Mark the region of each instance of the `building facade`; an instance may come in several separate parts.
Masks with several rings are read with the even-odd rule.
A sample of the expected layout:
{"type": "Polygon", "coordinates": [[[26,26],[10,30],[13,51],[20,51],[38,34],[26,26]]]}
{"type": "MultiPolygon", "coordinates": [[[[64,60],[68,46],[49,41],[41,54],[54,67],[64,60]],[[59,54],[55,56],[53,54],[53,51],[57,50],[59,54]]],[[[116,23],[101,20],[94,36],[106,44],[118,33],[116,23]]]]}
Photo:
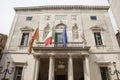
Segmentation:
{"type": "Polygon", "coordinates": [[[2,56],[2,50],[3,52],[7,39],[7,35],[0,33],[0,61],[2,56]]]}
{"type": "Polygon", "coordinates": [[[27,7],[19,7],[15,8],[16,13],[14,18],[13,23],[9,36],[1,63],[1,67],[3,67],[2,71],[3,71],[7,68],[11,74],[1,74],[0,76],[1,80],[3,77],[8,79],[11,80],[112,80],[117,79],[116,75],[111,75],[110,73],[110,69],[112,73],[114,70],[113,64],[111,63],[116,62],[117,66],[116,66],[119,70],[120,68],[120,63],[118,59],[118,55],[120,52],[115,35],[114,34],[108,13],[109,6],[91,6],[71,5],[58,5],[54,6],[49,6],[27,7]],[[33,45],[33,49],[32,53],[28,56],[28,43],[31,38],[32,35],[37,27],[39,27],[39,40],[34,42],[33,45]],[[51,45],[45,46],[44,41],[49,32],[51,27],[55,28],[54,29],[54,37],[53,42],[51,45]],[[68,41],[66,46],[62,43],[61,39],[64,26],[66,26],[67,38],[68,41]],[[84,35],[84,42],[83,40],[80,35],[84,35]],[[84,43],[85,39],[87,44],[82,44],[84,43]],[[80,33],[83,32],[82,34],[80,33]]]}

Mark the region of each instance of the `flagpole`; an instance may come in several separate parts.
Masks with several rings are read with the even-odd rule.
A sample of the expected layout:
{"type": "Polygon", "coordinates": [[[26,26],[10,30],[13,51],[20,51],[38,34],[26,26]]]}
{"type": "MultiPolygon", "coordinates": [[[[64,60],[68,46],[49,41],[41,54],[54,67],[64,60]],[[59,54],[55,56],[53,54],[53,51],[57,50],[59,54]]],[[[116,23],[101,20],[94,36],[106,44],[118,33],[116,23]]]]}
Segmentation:
{"type": "Polygon", "coordinates": [[[83,23],[82,12],[81,14],[81,23],[82,27],[81,31],[82,39],[83,48],[86,46],[87,42],[85,38],[84,30],[83,23]]]}
{"type": "MultiPolygon", "coordinates": [[[[38,21],[38,36],[39,34],[39,25],[40,21],[38,21]]],[[[39,37],[38,40],[36,41],[39,41],[39,37]]]]}
{"type": "Polygon", "coordinates": [[[54,44],[53,44],[55,48],[55,22],[54,20],[53,23],[53,31],[52,35],[54,38],[53,37],[53,42],[54,44]]]}

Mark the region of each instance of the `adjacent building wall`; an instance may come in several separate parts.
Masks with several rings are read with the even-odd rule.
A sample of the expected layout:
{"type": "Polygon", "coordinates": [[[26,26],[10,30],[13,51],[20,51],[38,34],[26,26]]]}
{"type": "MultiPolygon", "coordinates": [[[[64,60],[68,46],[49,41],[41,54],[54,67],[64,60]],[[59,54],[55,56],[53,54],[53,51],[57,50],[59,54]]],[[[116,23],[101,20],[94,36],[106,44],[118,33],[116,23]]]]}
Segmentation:
{"type": "Polygon", "coordinates": [[[5,47],[5,46],[7,39],[7,35],[0,33],[0,61],[2,56],[3,53],[2,53],[5,47]]]}

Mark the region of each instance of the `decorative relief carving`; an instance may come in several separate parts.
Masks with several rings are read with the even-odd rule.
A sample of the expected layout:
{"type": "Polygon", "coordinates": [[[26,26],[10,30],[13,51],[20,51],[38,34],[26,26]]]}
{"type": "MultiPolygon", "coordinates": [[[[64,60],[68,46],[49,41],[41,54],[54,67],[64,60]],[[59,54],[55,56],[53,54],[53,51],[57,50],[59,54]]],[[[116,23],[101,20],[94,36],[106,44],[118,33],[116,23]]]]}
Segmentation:
{"type": "Polygon", "coordinates": [[[46,15],[45,18],[45,20],[50,20],[50,15],[46,15]]]}
{"type": "Polygon", "coordinates": [[[55,20],[66,20],[66,15],[56,15],[55,18],[55,20]]]}
{"type": "Polygon", "coordinates": [[[77,16],[75,15],[71,15],[71,19],[73,20],[77,20],[77,16]]]}

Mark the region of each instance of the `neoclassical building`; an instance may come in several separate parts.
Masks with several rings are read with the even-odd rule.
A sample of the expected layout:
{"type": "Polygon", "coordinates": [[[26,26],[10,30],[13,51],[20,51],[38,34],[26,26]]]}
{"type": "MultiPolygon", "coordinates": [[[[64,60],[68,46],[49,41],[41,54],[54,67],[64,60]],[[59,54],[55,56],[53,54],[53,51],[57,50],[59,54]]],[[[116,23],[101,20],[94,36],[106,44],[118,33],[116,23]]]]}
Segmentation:
{"type": "Polygon", "coordinates": [[[6,48],[5,46],[4,54],[1,61],[1,66],[2,70],[0,71],[4,71],[7,68],[11,74],[6,73],[6,76],[3,72],[0,76],[0,79],[5,78],[9,79],[10,80],[117,80],[117,79],[116,75],[112,75],[110,74],[114,72],[114,67],[113,62],[117,62],[115,67],[120,70],[120,63],[118,57],[119,52],[120,54],[120,50],[118,45],[117,42],[108,13],[109,6],[93,6],[73,5],[55,5],[51,6],[47,6],[27,7],[18,7],[14,8],[16,13],[13,22],[7,43],[6,48]],[[32,52],[29,56],[28,53],[28,43],[32,35],[37,27],[39,27],[39,39],[38,41],[34,41],[33,45],[32,52]],[[45,46],[44,44],[44,40],[48,34],[50,30],[51,27],[54,27],[54,34],[55,36],[51,45],[45,46]],[[65,47],[61,41],[61,34],[65,25],[66,25],[67,39],[68,41],[66,46],[65,47]],[[83,41],[80,35],[81,35],[81,30],[84,30],[84,34],[87,44],[85,45],[84,46],[83,41]]]}

